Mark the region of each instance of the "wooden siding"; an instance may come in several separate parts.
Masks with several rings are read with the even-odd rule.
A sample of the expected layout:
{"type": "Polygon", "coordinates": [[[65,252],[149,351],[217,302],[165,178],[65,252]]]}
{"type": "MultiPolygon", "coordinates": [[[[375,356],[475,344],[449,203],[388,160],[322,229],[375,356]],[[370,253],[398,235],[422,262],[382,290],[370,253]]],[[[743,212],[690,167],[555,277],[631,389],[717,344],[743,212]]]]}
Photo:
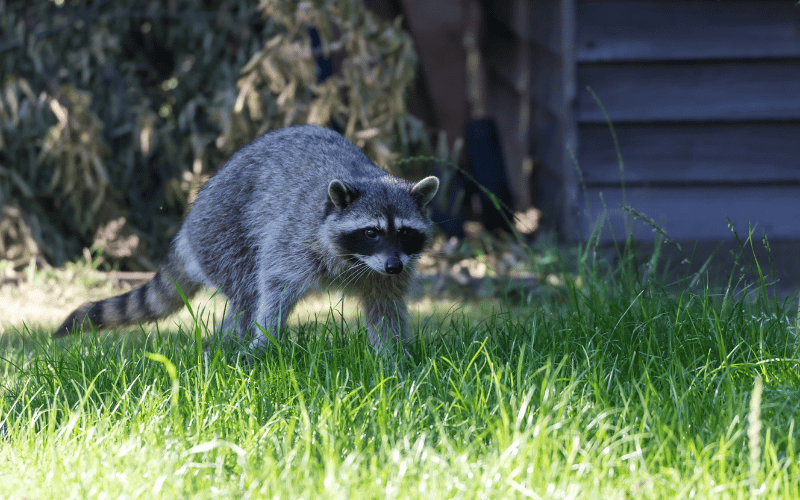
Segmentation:
{"type": "Polygon", "coordinates": [[[590,86],[598,96],[614,122],[695,121],[789,120],[800,118],[800,61],[764,61],[727,62],[706,61],[693,63],[583,64],[579,65],[579,84],[578,119],[580,123],[605,123],[604,118],[599,107],[585,87],[590,86]]]}
{"type": "Polygon", "coordinates": [[[636,219],[622,209],[623,205],[631,206],[657,223],[672,240],[679,241],[706,240],[726,240],[734,237],[727,224],[728,217],[743,241],[748,233],[748,224],[754,228],[754,239],[759,242],[765,231],[770,240],[796,239],[800,225],[800,186],[768,186],[741,186],[734,189],[724,186],[698,186],[629,188],[625,190],[625,199],[620,188],[589,188],[587,197],[589,201],[584,207],[583,230],[587,236],[599,222],[603,224],[601,238],[607,241],[613,239],[622,242],[625,238],[626,224],[630,225],[632,235],[638,240],[652,240],[656,233],[650,226],[636,219]],[[608,210],[604,216],[600,193],[608,210]]]}
{"type": "Polygon", "coordinates": [[[578,61],[584,63],[625,60],[630,61],[661,61],[784,58],[800,57],[800,34],[797,23],[797,6],[791,1],[773,2],[765,1],[751,2],[709,1],[618,1],[614,2],[582,2],[578,4],[577,20],[579,27],[576,47],[578,61]]]}
{"type": "Polygon", "coordinates": [[[517,209],[531,206],[532,179],[529,172],[524,171],[523,162],[530,154],[529,127],[530,127],[529,112],[530,106],[525,104],[529,101],[530,62],[529,57],[530,49],[527,43],[496,19],[491,17],[487,22],[492,35],[485,43],[484,54],[487,71],[487,102],[490,114],[498,128],[511,192],[517,209]]]}
{"type": "MultiPolygon", "coordinates": [[[[669,124],[617,124],[616,128],[624,161],[624,180],[633,185],[649,184],[716,183],[742,184],[771,183],[779,184],[800,182],[800,123],[763,122],[759,123],[720,123],[712,125],[695,123],[669,124]],[[720,147],[720,145],[734,145],[737,147],[720,147]]],[[[588,167],[582,170],[586,182],[594,186],[607,186],[618,185],[620,181],[619,165],[609,129],[605,124],[581,126],[579,138],[581,148],[580,165],[588,167]]]]}
{"type": "MultiPolygon", "coordinates": [[[[578,159],[588,193],[582,211],[581,233],[587,237],[601,207],[599,195],[602,191],[618,239],[623,223],[621,176],[613,144],[602,111],[585,87],[593,88],[615,125],[623,159],[627,203],[661,224],[673,240],[724,239],[732,237],[725,220],[729,216],[742,234],[749,219],[773,238],[800,238],[800,10],[793,2],[747,1],[615,1],[583,0],[577,2],[576,58],[578,94],[576,104],[578,159]]],[[[653,230],[631,221],[638,239],[653,239],[653,230]]],[[[612,238],[607,227],[602,236],[612,238]]]]}
{"type": "Polygon", "coordinates": [[[533,177],[533,204],[542,209],[549,224],[557,227],[572,238],[580,235],[580,222],[577,216],[580,202],[576,169],[565,169],[564,165],[571,162],[571,151],[576,151],[577,131],[573,104],[576,98],[575,53],[575,4],[573,0],[496,0],[489,3],[486,60],[489,77],[489,91],[492,107],[515,115],[516,129],[503,128],[503,115],[497,115],[504,137],[504,144],[509,142],[508,133],[515,140],[530,144],[527,152],[537,159],[533,177]]]}

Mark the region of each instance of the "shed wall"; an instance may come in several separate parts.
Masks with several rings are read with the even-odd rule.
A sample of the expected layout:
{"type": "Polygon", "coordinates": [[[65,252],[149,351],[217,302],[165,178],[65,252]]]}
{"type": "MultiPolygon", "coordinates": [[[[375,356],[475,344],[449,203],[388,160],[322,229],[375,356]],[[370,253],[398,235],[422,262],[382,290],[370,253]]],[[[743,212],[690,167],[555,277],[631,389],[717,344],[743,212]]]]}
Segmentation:
{"type": "Polygon", "coordinates": [[[770,238],[800,238],[800,10],[793,2],[747,1],[621,1],[583,0],[577,1],[575,58],[578,92],[576,106],[578,161],[586,184],[581,233],[587,237],[603,209],[601,192],[614,230],[603,229],[605,239],[624,237],[625,224],[635,228],[634,237],[652,240],[654,231],[635,221],[623,207],[626,203],[656,222],[675,240],[724,239],[732,237],[726,221],[729,217],[741,235],[751,223],[759,235],[765,230],[770,238]],[[622,172],[605,115],[586,87],[595,91],[615,128],[623,161],[622,172]]]}
{"type": "Polygon", "coordinates": [[[533,158],[534,162],[522,163],[526,179],[530,179],[530,185],[512,187],[517,190],[521,187],[529,193],[528,198],[520,197],[523,206],[531,202],[543,211],[547,223],[560,229],[572,237],[579,237],[580,225],[577,217],[579,205],[579,186],[575,169],[564,168],[576,146],[577,131],[574,111],[576,75],[574,62],[575,24],[575,5],[573,0],[496,0],[488,3],[487,27],[491,36],[487,37],[486,56],[490,105],[497,113],[498,123],[503,133],[504,147],[512,159],[523,152],[533,158]]]}

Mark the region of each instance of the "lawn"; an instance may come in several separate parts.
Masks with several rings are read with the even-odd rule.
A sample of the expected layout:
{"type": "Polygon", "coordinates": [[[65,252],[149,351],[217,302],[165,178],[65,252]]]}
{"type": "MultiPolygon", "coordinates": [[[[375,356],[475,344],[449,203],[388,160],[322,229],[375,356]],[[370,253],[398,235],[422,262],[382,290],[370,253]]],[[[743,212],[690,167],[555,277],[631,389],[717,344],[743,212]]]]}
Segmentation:
{"type": "Polygon", "coordinates": [[[465,307],[414,316],[420,337],[412,358],[393,365],[375,357],[357,320],[335,312],[292,325],[289,334],[254,364],[243,365],[218,352],[205,361],[195,347],[196,334],[207,334],[208,318],[197,305],[183,328],[170,328],[170,322],[126,334],[92,335],[53,344],[43,331],[25,331],[4,343],[0,368],[5,393],[0,402],[0,499],[143,498],[480,498],[800,498],[800,456],[796,445],[800,432],[800,390],[797,300],[774,300],[764,282],[742,283],[734,270],[730,283],[714,286],[700,274],[670,279],[657,257],[639,264],[623,255],[617,266],[602,265],[591,250],[581,253],[554,291],[484,313],[465,307]]]}

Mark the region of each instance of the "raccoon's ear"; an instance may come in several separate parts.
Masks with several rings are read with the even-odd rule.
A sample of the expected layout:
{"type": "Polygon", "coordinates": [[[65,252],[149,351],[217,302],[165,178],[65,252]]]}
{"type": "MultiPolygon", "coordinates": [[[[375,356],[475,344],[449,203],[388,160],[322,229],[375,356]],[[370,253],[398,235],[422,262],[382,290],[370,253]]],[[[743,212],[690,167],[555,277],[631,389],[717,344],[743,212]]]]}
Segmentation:
{"type": "Polygon", "coordinates": [[[331,201],[337,208],[342,209],[346,208],[358,195],[357,191],[353,187],[348,186],[338,179],[334,179],[329,183],[328,190],[328,195],[331,201]]]}
{"type": "Polygon", "coordinates": [[[430,176],[421,180],[412,187],[411,193],[418,201],[421,207],[425,207],[435,196],[439,187],[439,179],[434,176],[430,176]]]}

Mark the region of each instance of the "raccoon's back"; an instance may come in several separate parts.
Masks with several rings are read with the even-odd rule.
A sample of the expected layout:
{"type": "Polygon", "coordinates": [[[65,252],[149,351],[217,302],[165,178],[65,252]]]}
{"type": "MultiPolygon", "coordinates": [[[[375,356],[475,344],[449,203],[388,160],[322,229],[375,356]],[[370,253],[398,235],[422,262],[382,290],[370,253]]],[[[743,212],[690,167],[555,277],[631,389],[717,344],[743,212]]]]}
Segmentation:
{"type": "MultiPolygon", "coordinates": [[[[334,178],[348,179],[353,178],[377,178],[388,174],[373,164],[360,149],[335,131],[318,126],[304,125],[277,130],[263,135],[237,152],[209,182],[209,187],[234,194],[237,190],[236,185],[242,187],[249,182],[255,182],[260,191],[289,198],[293,195],[311,195],[314,188],[324,195],[328,184],[334,178]]],[[[297,201],[313,201],[306,198],[302,198],[297,201]]]]}
{"type": "Polygon", "coordinates": [[[213,232],[216,226],[221,233],[232,233],[228,238],[241,239],[254,231],[258,233],[265,227],[302,232],[304,226],[318,222],[323,215],[323,209],[327,201],[327,188],[330,180],[375,179],[387,176],[386,172],[374,165],[356,146],[334,131],[319,126],[305,125],[281,129],[265,134],[240,150],[212,177],[201,191],[187,219],[187,224],[213,232]]]}

